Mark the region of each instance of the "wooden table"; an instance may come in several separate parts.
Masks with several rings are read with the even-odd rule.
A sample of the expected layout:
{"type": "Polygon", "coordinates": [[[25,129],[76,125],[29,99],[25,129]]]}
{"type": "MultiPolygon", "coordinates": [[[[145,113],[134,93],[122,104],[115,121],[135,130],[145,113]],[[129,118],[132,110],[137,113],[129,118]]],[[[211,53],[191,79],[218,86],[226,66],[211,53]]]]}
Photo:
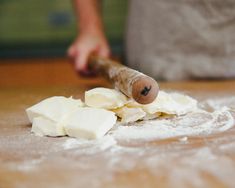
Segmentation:
{"type": "MultiPolygon", "coordinates": [[[[52,188],[69,187],[183,187],[235,187],[235,129],[233,128],[228,131],[222,133],[205,136],[200,136],[188,137],[188,140],[184,141],[178,138],[172,138],[143,143],[117,143],[115,147],[108,148],[103,148],[94,144],[76,145],[76,147],[71,147],[66,144],[69,138],[67,137],[52,138],[48,137],[38,137],[30,133],[31,127],[25,113],[26,108],[46,97],[57,95],[72,96],[80,98],[87,89],[99,86],[109,86],[103,79],[90,80],[69,78],[65,81],[55,78],[50,84],[50,79],[46,80],[46,84],[41,80],[25,80],[29,75],[29,79],[35,76],[24,73],[23,80],[20,80],[20,73],[16,73],[19,77],[19,81],[11,79],[7,84],[7,74],[5,73],[5,81],[1,83],[0,93],[0,188],[20,187],[48,187],[52,188]]],[[[161,88],[169,90],[183,91],[193,96],[200,100],[217,96],[234,96],[235,92],[235,81],[202,82],[194,82],[160,83],[161,88]]],[[[5,71],[11,71],[20,64],[14,66],[5,68],[5,71]]],[[[53,66],[63,66],[70,70],[63,62],[53,66]]],[[[27,69],[29,65],[23,63],[22,66],[27,69]]],[[[56,71],[55,75],[59,78],[60,72],[56,71]]],[[[67,70],[67,74],[75,74],[67,70]]],[[[5,67],[10,66],[5,63],[5,67]]]]}

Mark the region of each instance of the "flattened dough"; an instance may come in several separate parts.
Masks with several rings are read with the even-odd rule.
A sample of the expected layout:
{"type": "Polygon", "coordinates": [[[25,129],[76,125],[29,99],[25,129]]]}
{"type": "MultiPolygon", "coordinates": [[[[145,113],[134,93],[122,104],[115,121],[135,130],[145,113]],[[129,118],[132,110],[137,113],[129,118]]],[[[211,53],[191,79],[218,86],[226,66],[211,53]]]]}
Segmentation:
{"type": "Polygon", "coordinates": [[[137,103],[133,101],[129,101],[131,102],[127,103],[127,106],[132,107],[141,107],[147,114],[151,114],[162,113],[172,115],[183,115],[196,109],[197,109],[197,101],[194,99],[186,95],[177,93],[167,93],[163,91],[160,91],[156,100],[151,103],[152,104],[142,105],[137,103]]]}
{"type": "Polygon", "coordinates": [[[72,98],[68,98],[60,96],[56,96],[54,97],[48,98],[31,107],[27,109],[26,108],[26,112],[30,121],[32,124],[32,132],[33,132],[37,135],[42,136],[46,135],[47,136],[62,136],[66,135],[65,131],[64,130],[64,122],[69,114],[73,112],[76,108],[84,106],[84,104],[81,100],[77,100],[72,98]]]}
{"type": "Polygon", "coordinates": [[[188,96],[182,94],[176,93],[168,93],[161,91],[156,99],[153,103],[147,105],[143,105],[143,110],[150,114],[155,114],[153,113],[159,112],[172,115],[183,115],[196,109],[197,107],[197,101],[194,99],[188,96]]]}
{"type": "Polygon", "coordinates": [[[131,108],[124,106],[124,107],[114,110],[114,111],[117,115],[117,116],[121,118],[121,122],[127,123],[132,122],[133,122],[143,119],[146,115],[146,113],[141,109],[143,108],[131,108]]]}
{"type": "Polygon", "coordinates": [[[117,117],[115,115],[112,111],[110,111],[103,109],[84,107],[85,108],[80,108],[76,109],[73,113],[69,115],[65,124],[65,130],[68,135],[72,137],[91,139],[94,139],[99,138],[103,136],[113,127],[116,122],[117,117]]]}
{"type": "Polygon", "coordinates": [[[98,108],[111,109],[115,109],[123,106],[127,101],[127,99],[125,95],[118,91],[114,89],[111,89],[99,87],[100,88],[95,88],[85,92],[85,104],[90,107],[98,108]]]}
{"type": "Polygon", "coordinates": [[[37,117],[33,119],[32,127],[31,131],[36,135],[41,136],[65,136],[66,134],[64,130],[64,124],[62,122],[58,122],[48,119],[44,117],[37,117]]]}
{"type": "Polygon", "coordinates": [[[84,106],[84,103],[79,99],[68,98],[61,96],[55,96],[46,99],[38,103],[27,109],[26,108],[26,112],[31,123],[32,123],[34,118],[39,117],[44,117],[50,120],[52,120],[58,122],[63,120],[67,114],[68,114],[78,107],[80,107],[84,106]]]}
{"type": "Polygon", "coordinates": [[[157,98],[153,103],[146,105],[141,105],[130,99],[128,100],[125,95],[113,89],[101,88],[95,88],[85,93],[85,104],[80,100],[58,96],[52,97],[44,100],[26,110],[29,119],[32,123],[32,130],[36,135],[59,136],[70,135],[68,136],[89,139],[95,139],[103,136],[115,125],[117,118],[115,114],[121,118],[121,122],[128,123],[134,122],[140,120],[146,120],[158,118],[158,117],[165,118],[182,115],[193,111],[197,109],[197,101],[189,96],[177,93],[167,93],[163,91],[160,91],[157,98]]]}

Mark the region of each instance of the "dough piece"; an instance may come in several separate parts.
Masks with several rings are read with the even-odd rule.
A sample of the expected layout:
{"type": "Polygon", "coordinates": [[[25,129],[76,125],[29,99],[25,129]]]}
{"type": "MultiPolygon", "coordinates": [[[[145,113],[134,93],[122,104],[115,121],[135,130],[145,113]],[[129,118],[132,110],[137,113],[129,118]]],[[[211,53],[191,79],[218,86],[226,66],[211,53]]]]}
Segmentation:
{"type": "Polygon", "coordinates": [[[109,111],[104,109],[93,108],[87,107],[83,107],[85,108],[77,108],[74,112],[69,115],[65,124],[65,130],[68,135],[72,137],[91,139],[101,138],[103,136],[113,127],[116,122],[117,117],[115,116],[114,112],[109,111]]]}
{"type": "Polygon", "coordinates": [[[197,109],[197,101],[194,99],[188,96],[182,94],[176,93],[167,93],[163,91],[160,91],[157,98],[156,99],[153,103],[146,105],[142,105],[143,110],[148,113],[150,114],[154,114],[158,112],[175,115],[183,115],[196,109],[197,109]]]}
{"type": "Polygon", "coordinates": [[[103,88],[99,87],[101,88],[95,88],[85,92],[85,104],[90,107],[98,108],[111,109],[115,109],[123,106],[127,101],[127,99],[125,95],[118,91],[114,89],[103,88]]]}
{"type": "Polygon", "coordinates": [[[143,120],[151,120],[161,117],[162,113],[158,112],[157,112],[153,114],[146,113],[145,118],[144,116],[143,120]]]}
{"type": "Polygon", "coordinates": [[[114,110],[114,111],[117,115],[117,116],[121,118],[121,122],[127,123],[132,122],[134,122],[140,120],[144,118],[146,114],[142,109],[143,108],[131,108],[124,106],[124,107],[114,110]]]}
{"type": "Polygon", "coordinates": [[[138,103],[133,99],[129,99],[125,105],[126,106],[130,108],[142,108],[143,106],[143,105],[138,103]]]}
{"type": "Polygon", "coordinates": [[[64,130],[64,124],[62,122],[58,122],[48,119],[44,117],[37,117],[33,119],[32,128],[32,132],[36,134],[34,135],[41,136],[65,136],[66,134],[64,130]]]}
{"type": "Polygon", "coordinates": [[[59,122],[63,120],[67,114],[71,113],[74,110],[79,107],[85,106],[84,105],[84,103],[79,99],[68,98],[61,96],[55,96],[46,99],[31,107],[27,109],[26,108],[26,112],[31,123],[32,123],[34,118],[39,117],[43,117],[50,120],[57,122],[59,122]]]}
{"type": "MultiPolygon", "coordinates": [[[[143,117],[143,120],[150,120],[158,118],[160,115],[161,117],[161,112],[158,112],[151,114],[144,111],[146,115],[143,117]]],[[[126,106],[129,108],[141,108],[143,111],[143,105],[142,105],[138,103],[132,99],[131,99],[127,102],[126,106]]]]}

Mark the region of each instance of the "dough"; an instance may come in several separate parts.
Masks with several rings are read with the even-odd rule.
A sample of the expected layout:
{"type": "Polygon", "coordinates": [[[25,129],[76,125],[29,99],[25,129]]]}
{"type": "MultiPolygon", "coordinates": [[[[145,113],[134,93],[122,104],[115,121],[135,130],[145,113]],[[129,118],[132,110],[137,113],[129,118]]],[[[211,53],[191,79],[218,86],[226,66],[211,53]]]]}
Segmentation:
{"type": "Polygon", "coordinates": [[[134,122],[140,120],[144,118],[146,114],[142,109],[143,108],[131,108],[124,106],[124,107],[114,110],[114,111],[117,115],[117,116],[121,118],[121,122],[127,123],[132,122],[134,122]]]}
{"type": "Polygon", "coordinates": [[[99,87],[101,88],[95,88],[85,92],[85,104],[90,107],[100,108],[109,109],[115,109],[123,106],[127,101],[127,99],[125,95],[118,91],[113,89],[103,88],[99,87]]]}
{"type": "Polygon", "coordinates": [[[141,108],[145,113],[145,117],[144,115],[143,120],[150,120],[158,118],[161,114],[161,112],[157,112],[152,114],[149,113],[144,111],[143,109],[143,105],[140,104],[136,102],[132,99],[130,99],[125,106],[126,106],[130,108],[141,108]]]}
{"type": "Polygon", "coordinates": [[[163,91],[160,91],[157,98],[156,99],[153,103],[146,105],[144,105],[142,106],[144,111],[150,114],[155,114],[153,113],[159,112],[172,115],[183,115],[196,109],[197,107],[197,101],[194,99],[188,96],[182,94],[174,93],[167,93],[163,91]]]}
{"type": "Polygon", "coordinates": [[[77,108],[73,113],[69,115],[65,124],[65,130],[68,135],[72,137],[91,139],[101,138],[103,136],[113,127],[116,122],[117,118],[114,112],[103,109],[86,107],[82,108],[77,108]]]}
{"type": "Polygon", "coordinates": [[[64,125],[63,123],[54,121],[46,118],[42,116],[43,117],[37,117],[33,119],[32,128],[32,130],[30,130],[38,136],[45,136],[43,135],[50,136],[65,136],[66,134],[64,130],[64,125]]]}
{"type": "Polygon", "coordinates": [[[157,113],[160,113],[172,115],[183,115],[196,109],[197,109],[197,101],[189,96],[177,93],[167,93],[163,91],[160,91],[155,101],[154,100],[151,104],[143,105],[139,104],[133,101],[132,100],[127,103],[127,106],[132,107],[140,107],[148,114],[155,114],[158,116],[159,114],[157,113]]]}
{"type": "Polygon", "coordinates": [[[145,118],[144,116],[143,120],[150,120],[155,119],[161,116],[163,114],[159,112],[157,112],[153,114],[146,113],[145,118]]]}
{"type": "Polygon", "coordinates": [[[35,105],[25,110],[32,125],[32,132],[33,132],[37,135],[41,136],[45,135],[50,136],[62,136],[66,135],[65,131],[64,130],[64,122],[68,115],[76,109],[76,108],[84,106],[84,104],[81,100],[77,100],[72,98],[68,98],[60,96],[54,96],[56,97],[51,97],[42,101],[35,105]]]}
{"type": "Polygon", "coordinates": [[[186,114],[197,109],[197,101],[190,97],[182,94],[174,93],[167,93],[163,91],[160,91],[158,97],[153,103],[146,105],[142,105],[130,99],[128,100],[126,96],[119,92],[113,89],[101,88],[96,88],[85,92],[85,104],[80,100],[58,96],[52,97],[44,100],[26,110],[29,119],[32,124],[32,131],[37,135],[41,136],[45,135],[50,136],[61,136],[68,135],[72,137],[91,139],[99,138],[105,135],[114,125],[117,119],[116,115],[121,118],[121,122],[128,123],[134,122],[140,120],[146,120],[158,118],[167,118],[186,114]]]}
{"type": "Polygon", "coordinates": [[[58,122],[62,120],[67,114],[71,112],[78,107],[80,107],[84,106],[84,103],[79,99],[68,98],[61,96],[55,96],[46,99],[31,107],[27,109],[26,108],[26,112],[31,123],[32,123],[34,118],[37,117],[44,117],[50,120],[52,120],[58,122]]]}

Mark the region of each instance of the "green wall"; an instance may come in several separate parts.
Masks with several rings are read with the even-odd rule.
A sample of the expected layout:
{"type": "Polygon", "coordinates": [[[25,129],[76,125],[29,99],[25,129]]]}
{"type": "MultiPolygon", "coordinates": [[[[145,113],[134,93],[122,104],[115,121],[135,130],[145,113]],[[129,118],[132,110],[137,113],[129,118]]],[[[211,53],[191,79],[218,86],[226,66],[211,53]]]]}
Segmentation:
{"type": "MultiPolygon", "coordinates": [[[[72,1],[56,0],[0,0],[0,57],[23,56],[37,56],[64,55],[68,46],[76,36],[76,21],[74,15],[72,4],[72,1]]],[[[125,30],[125,21],[127,9],[127,0],[102,0],[102,13],[107,35],[113,49],[117,53],[122,53],[122,41],[125,30]]]]}

